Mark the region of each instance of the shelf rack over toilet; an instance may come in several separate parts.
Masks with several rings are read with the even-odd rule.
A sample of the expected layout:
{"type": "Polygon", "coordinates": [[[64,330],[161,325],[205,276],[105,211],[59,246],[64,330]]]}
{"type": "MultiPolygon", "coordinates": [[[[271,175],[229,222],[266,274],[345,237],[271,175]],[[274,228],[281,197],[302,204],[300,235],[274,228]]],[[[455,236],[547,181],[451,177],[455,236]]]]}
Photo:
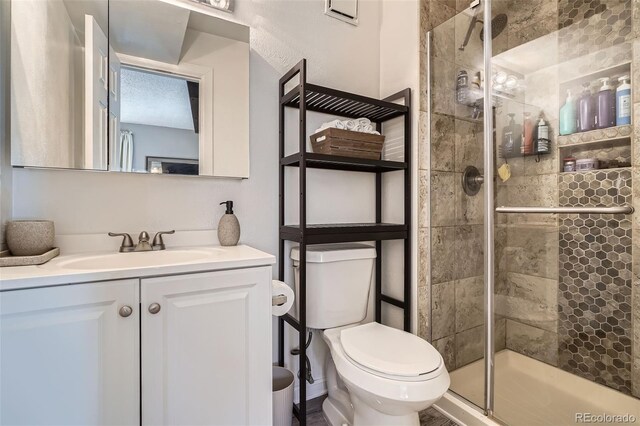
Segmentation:
{"type": "MultiPolygon", "coordinates": [[[[381,323],[381,307],[384,302],[404,310],[403,323],[405,331],[410,331],[411,283],[411,242],[409,237],[411,229],[411,93],[409,88],[381,100],[307,83],[306,59],[303,59],[285,74],[279,81],[279,280],[285,280],[285,241],[298,242],[300,249],[300,291],[296,296],[299,300],[299,314],[297,319],[289,314],[280,317],[278,330],[279,338],[278,363],[284,367],[284,326],[285,322],[298,331],[301,361],[306,356],[306,246],[315,244],[366,241],[375,241],[376,247],[375,320],[381,323]],[[350,118],[368,117],[380,131],[384,122],[399,117],[404,118],[404,161],[372,160],[312,153],[306,151],[307,111],[312,111],[350,118]],[[326,224],[307,225],[306,210],[307,189],[306,180],[307,168],[312,168],[375,173],[375,223],[326,224]],[[382,240],[403,240],[404,258],[403,301],[382,293],[382,240]],[[382,223],[382,173],[404,171],[404,224],[382,223]],[[299,225],[285,225],[285,171],[285,167],[299,167],[299,225]],[[285,157],[285,111],[287,107],[299,109],[299,152],[285,157]],[[292,83],[297,76],[299,82],[285,94],[285,86],[292,83]]],[[[300,403],[293,410],[301,425],[306,425],[306,364],[300,361],[300,403]]]]}

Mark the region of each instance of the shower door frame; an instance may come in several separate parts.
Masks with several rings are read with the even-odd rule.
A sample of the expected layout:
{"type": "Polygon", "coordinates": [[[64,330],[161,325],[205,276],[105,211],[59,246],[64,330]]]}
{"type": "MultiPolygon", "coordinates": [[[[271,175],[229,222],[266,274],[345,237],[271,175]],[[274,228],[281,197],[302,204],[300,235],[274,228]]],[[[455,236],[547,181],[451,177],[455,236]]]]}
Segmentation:
{"type": "MultiPolygon", "coordinates": [[[[492,25],[483,25],[483,70],[485,83],[483,89],[484,97],[483,101],[484,151],[484,215],[483,227],[484,241],[484,312],[485,316],[484,327],[484,410],[486,415],[493,417],[494,409],[494,378],[495,374],[494,365],[495,354],[494,335],[495,323],[494,319],[495,301],[494,289],[495,285],[495,274],[494,219],[495,212],[494,207],[494,186],[493,173],[494,165],[493,142],[492,83],[492,25]]],[[[483,8],[483,19],[485,23],[492,21],[492,5],[491,0],[482,0],[483,8]]]]}

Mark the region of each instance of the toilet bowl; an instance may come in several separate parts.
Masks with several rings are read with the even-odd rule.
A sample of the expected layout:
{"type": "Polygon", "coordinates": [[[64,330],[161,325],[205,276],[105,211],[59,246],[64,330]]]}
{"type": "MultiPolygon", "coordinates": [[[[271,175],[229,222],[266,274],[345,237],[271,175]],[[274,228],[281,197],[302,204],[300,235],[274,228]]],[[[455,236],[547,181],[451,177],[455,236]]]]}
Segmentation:
{"type": "MultiPolygon", "coordinates": [[[[354,325],[325,330],[322,334],[330,349],[331,358],[326,362],[335,364],[335,370],[327,367],[327,375],[335,371],[347,389],[352,403],[352,410],[344,409],[344,395],[340,394],[334,396],[335,386],[329,386],[329,394],[323,405],[324,414],[332,425],[419,425],[419,412],[430,406],[444,395],[450,384],[450,379],[441,356],[429,343],[412,334],[373,322],[360,325],[354,325]]],[[[327,377],[329,383],[337,379],[327,377]]]]}
{"type": "MultiPolygon", "coordinates": [[[[323,402],[323,413],[332,426],[419,425],[419,412],[430,406],[444,395],[451,383],[441,355],[426,341],[412,334],[374,322],[362,324],[366,316],[369,294],[372,282],[376,248],[361,244],[312,245],[307,248],[306,263],[306,321],[309,328],[323,330],[323,337],[330,350],[325,371],[329,397],[323,402]]],[[[298,294],[300,283],[299,264],[301,255],[297,248],[292,248],[291,255],[294,265],[295,288],[298,294]]]]}

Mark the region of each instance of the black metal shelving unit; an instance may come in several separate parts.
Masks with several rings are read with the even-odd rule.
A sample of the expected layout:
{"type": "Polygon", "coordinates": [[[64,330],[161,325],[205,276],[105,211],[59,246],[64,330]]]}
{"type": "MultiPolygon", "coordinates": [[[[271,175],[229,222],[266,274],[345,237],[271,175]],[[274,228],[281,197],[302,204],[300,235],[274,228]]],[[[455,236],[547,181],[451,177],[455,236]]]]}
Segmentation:
{"type": "Polygon", "coordinates": [[[306,366],[304,360],[306,353],[306,249],[308,245],[330,243],[366,241],[376,241],[376,251],[375,320],[381,323],[381,308],[383,301],[404,310],[404,329],[410,332],[411,280],[411,243],[409,238],[411,225],[411,91],[407,89],[381,100],[307,83],[306,61],[304,58],[279,80],[279,280],[285,280],[285,241],[299,242],[300,258],[299,269],[300,275],[298,319],[287,313],[279,319],[279,342],[278,361],[280,366],[284,366],[284,323],[288,324],[298,331],[300,356],[300,404],[292,408],[302,426],[306,425],[306,366]],[[400,117],[404,117],[404,162],[373,160],[312,153],[306,151],[307,135],[307,110],[350,118],[366,117],[376,124],[376,129],[381,130],[383,122],[400,117]],[[306,174],[307,168],[313,168],[374,173],[376,185],[376,223],[322,224],[306,224],[306,201],[307,197],[306,174]],[[382,240],[404,240],[404,294],[401,300],[382,294],[382,240]],[[382,173],[404,170],[404,224],[382,223],[382,173]],[[299,167],[299,225],[285,225],[285,171],[285,167],[299,167]],[[287,107],[299,109],[299,152],[285,157],[285,111],[287,107]],[[285,94],[285,86],[293,81],[298,76],[298,84],[285,94]]]}

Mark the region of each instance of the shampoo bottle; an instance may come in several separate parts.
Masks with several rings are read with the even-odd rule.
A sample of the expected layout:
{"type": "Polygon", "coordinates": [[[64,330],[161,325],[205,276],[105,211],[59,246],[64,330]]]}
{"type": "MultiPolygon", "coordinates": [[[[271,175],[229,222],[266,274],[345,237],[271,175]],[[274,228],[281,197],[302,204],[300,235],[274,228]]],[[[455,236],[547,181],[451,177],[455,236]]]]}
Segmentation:
{"type": "Polygon", "coordinates": [[[217,231],[219,241],[222,246],[233,246],[237,245],[240,235],[240,227],[239,222],[233,211],[233,201],[226,201],[219,204],[222,205],[226,205],[226,211],[220,220],[217,231]]]}
{"type": "Polygon", "coordinates": [[[541,114],[537,125],[536,138],[536,153],[540,154],[544,154],[549,153],[550,147],[549,130],[549,126],[545,121],[543,115],[541,114]]]}
{"type": "Polygon", "coordinates": [[[626,75],[619,78],[618,81],[621,83],[616,90],[616,125],[627,125],[631,123],[631,88],[629,76],[626,75]]]}
{"type": "Polygon", "coordinates": [[[521,154],[528,155],[534,153],[534,123],[531,118],[531,114],[528,112],[524,112],[523,135],[523,141],[521,147],[521,154]]]}
{"type": "Polygon", "coordinates": [[[597,104],[596,127],[600,129],[610,127],[615,125],[615,96],[609,83],[609,78],[605,77],[600,79],[602,85],[597,95],[597,104]]]}
{"type": "Polygon", "coordinates": [[[593,130],[595,127],[594,122],[595,118],[595,114],[592,94],[590,88],[590,83],[586,81],[583,85],[584,89],[578,102],[579,104],[578,131],[583,132],[593,130]]]}
{"type": "Polygon", "coordinates": [[[503,128],[503,140],[502,144],[503,150],[503,154],[505,157],[509,157],[520,152],[521,147],[522,133],[522,126],[515,123],[515,113],[509,113],[510,121],[508,125],[503,128]]]}
{"type": "Polygon", "coordinates": [[[560,110],[560,122],[559,126],[561,135],[568,135],[576,132],[577,128],[576,112],[574,103],[572,95],[570,90],[567,90],[567,97],[565,103],[560,110]]]}

